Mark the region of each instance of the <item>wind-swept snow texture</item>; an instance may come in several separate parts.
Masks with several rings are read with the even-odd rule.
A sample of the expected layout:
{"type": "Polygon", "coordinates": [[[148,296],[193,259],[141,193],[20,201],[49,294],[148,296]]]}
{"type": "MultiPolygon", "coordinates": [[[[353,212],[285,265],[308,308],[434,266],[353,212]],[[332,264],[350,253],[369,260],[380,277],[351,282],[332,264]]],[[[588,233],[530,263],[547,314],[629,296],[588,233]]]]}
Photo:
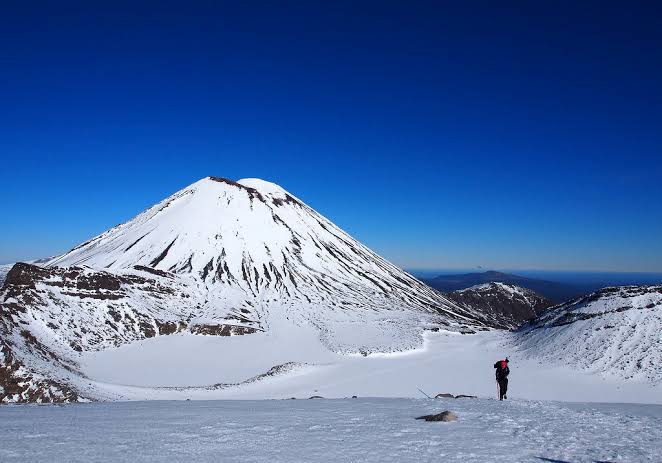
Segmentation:
{"type": "Polygon", "coordinates": [[[605,288],[590,295],[558,306],[523,327],[514,339],[522,353],[542,360],[556,363],[560,361],[568,365],[603,375],[632,380],[646,381],[656,384],[662,383],[662,285],[647,286],[629,286],[605,288]]]}
{"type": "Polygon", "coordinates": [[[539,401],[501,402],[495,400],[447,399],[428,400],[359,398],[340,400],[225,401],[181,402],[98,403],[67,406],[0,407],[0,432],[3,437],[0,449],[0,460],[8,462],[117,462],[275,462],[474,462],[662,462],[662,406],[614,404],[569,404],[539,401]],[[458,420],[450,423],[427,423],[414,417],[449,410],[458,415],[458,420]]]}
{"type": "MultiPolygon", "coordinates": [[[[425,330],[468,332],[489,328],[491,323],[478,312],[454,303],[369,250],[298,199],[276,185],[257,179],[234,181],[209,176],[175,194],[126,223],[113,228],[41,266],[18,264],[10,271],[0,296],[0,338],[2,349],[0,380],[7,386],[0,393],[0,401],[42,401],[123,397],[99,391],[79,364],[86,354],[153,337],[180,333],[221,336],[268,334],[270,338],[291,339],[295,348],[308,349],[308,344],[296,341],[312,330],[327,351],[342,353],[394,352],[421,347],[425,330]]],[[[211,387],[233,383],[237,374],[226,370],[218,375],[211,387]]],[[[240,361],[246,354],[238,349],[221,352],[240,361]]],[[[275,364],[255,375],[276,371],[285,371],[275,364]]]]}

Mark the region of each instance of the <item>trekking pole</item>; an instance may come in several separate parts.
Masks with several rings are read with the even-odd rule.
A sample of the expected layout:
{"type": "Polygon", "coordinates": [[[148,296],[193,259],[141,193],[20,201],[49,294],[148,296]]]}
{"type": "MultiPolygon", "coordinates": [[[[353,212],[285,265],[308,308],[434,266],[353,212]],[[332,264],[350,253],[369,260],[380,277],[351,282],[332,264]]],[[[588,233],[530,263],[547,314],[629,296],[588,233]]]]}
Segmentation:
{"type": "Polygon", "coordinates": [[[419,391],[429,399],[430,399],[432,398],[419,388],[417,388],[418,390],[419,391]]]}

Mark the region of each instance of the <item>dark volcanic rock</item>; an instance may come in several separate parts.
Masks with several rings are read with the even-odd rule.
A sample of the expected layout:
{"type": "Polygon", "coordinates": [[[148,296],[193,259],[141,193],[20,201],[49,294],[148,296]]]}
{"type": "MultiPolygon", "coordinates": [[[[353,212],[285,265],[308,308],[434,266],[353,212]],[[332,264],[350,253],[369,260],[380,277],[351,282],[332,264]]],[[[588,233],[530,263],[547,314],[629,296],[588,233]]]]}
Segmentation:
{"type": "Polygon", "coordinates": [[[26,286],[30,288],[35,288],[35,283],[46,279],[49,275],[48,271],[38,266],[24,263],[16,263],[7,274],[5,280],[4,285],[26,286]]]}
{"type": "Polygon", "coordinates": [[[140,265],[135,265],[133,268],[136,270],[147,272],[156,275],[169,278],[173,278],[173,275],[171,273],[157,269],[140,265]]]}
{"type": "Polygon", "coordinates": [[[440,413],[433,415],[428,415],[420,416],[416,418],[417,420],[434,421],[448,422],[455,421],[459,418],[453,412],[449,411],[444,411],[440,413]]]}
{"type": "Polygon", "coordinates": [[[108,273],[102,272],[93,274],[77,276],[76,283],[76,288],[92,291],[104,290],[113,291],[119,290],[121,286],[121,282],[120,279],[108,273]]]}
{"type": "Polygon", "coordinates": [[[176,333],[186,329],[186,323],[184,322],[174,323],[176,322],[161,322],[156,319],[156,323],[158,327],[159,335],[168,335],[176,333]]]}
{"type": "Polygon", "coordinates": [[[206,324],[202,325],[195,325],[190,328],[191,333],[195,334],[206,335],[224,336],[241,335],[251,334],[257,332],[257,329],[250,327],[235,325],[222,324],[218,325],[211,325],[206,324]]]}
{"type": "Polygon", "coordinates": [[[491,321],[494,326],[506,329],[515,329],[524,323],[540,315],[553,305],[553,302],[530,290],[513,285],[502,283],[493,282],[446,294],[448,298],[465,308],[471,308],[481,311],[486,318],[491,321]]]}

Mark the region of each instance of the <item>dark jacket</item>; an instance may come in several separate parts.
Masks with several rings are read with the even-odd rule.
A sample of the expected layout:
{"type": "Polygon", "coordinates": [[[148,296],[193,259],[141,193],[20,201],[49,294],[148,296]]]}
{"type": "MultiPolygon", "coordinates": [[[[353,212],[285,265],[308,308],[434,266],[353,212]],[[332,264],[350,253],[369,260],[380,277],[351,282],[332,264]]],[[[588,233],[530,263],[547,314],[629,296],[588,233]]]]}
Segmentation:
{"type": "Polygon", "coordinates": [[[496,379],[498,380],[507,379],[507,375],[508,376],[510,371],[506,361],[498,361],[494,364],[494,368],[496,369],[496,379]],[[505,368],[502,368],[502,364],[505,364],[505,368]]]}

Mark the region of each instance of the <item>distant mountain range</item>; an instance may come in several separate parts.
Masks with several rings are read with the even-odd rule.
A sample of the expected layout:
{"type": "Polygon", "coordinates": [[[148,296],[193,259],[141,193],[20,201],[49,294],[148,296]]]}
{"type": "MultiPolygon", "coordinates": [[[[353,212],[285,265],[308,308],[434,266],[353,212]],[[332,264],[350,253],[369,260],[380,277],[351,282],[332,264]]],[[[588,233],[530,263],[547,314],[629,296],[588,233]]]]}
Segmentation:
{"type": "Polygon", "coordinates": [[[447,293],[464,289],[485,283],[496,282],[519,286],[533,291],[555,302],[563,302],[578,297],[595,290],[601,287],[590,283],[576,285],[526,277],[495,271],[488,271],[484,272],[449,275],[441,275],[434,278],[422,279],[425,283],[441,292],[447,293]]]}

